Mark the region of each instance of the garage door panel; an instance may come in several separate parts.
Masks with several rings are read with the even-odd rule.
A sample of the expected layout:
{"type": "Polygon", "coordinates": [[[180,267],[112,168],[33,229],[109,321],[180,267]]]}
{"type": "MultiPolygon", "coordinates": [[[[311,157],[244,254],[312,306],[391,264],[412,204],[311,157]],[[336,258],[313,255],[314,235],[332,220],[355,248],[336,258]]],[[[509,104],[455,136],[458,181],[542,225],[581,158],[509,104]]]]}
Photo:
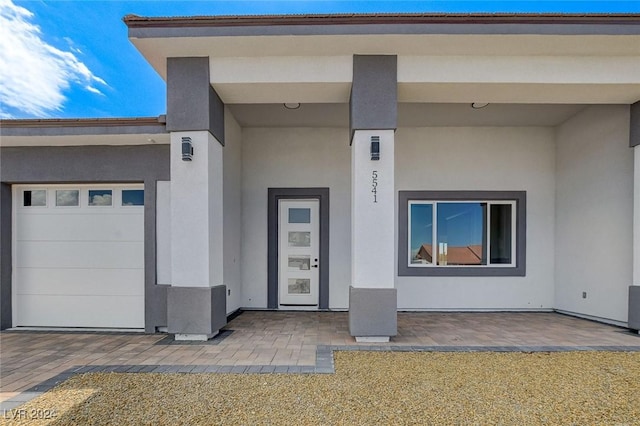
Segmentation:
{"type": "Polygon", "coordinates": [[[144,281],[144,269],[70,269],[48,268],[17,268],[16,277],[20,285],[17,290],[17,295],[69,295],[114,296],[144,296],[144,290],[140,283],[144,281]]]}
{"type": "Polygon", "coordinates": [[[144,218],[142,214],[102,214],[98,215],[92,214],[85,214],[72,213],[64,215],[48,215],[36,214],[22,215],[17,227],[17,241],[144,241],[144,228],[143,224],[144,218]]]}
{"type": "Polygon", "coordinates": [[[122,269],[141,268],[144,264],[144,242],[39,242],[19,241],[17,245],[17,267],[48,268],[91,268],[122,269]]]}
{"type": "Polygon", "coordinates": [[[14,225],[14,261],[13,265],[15,326],[51,327],[144,328],[145,237],[144,232],[144,208],[141,204],[141,194],[128,193],[127,203],[136,204],[123,206],[123,190],[144,190],[141,184],[75,184],[37,185],[14,185],[15,220],[14,225]],[[94,205],[89,205],[91,191],[103,192],[111,195],[111,202],[103,206],[94,199],[94,205]],[[30,191],[47,191],[46,205],[25,195],[30,191]],[[80,191],[78,199],[56,198],[57,191],[80,191]]]}
{"type": "Polygon", "coordinates": [[[20,296],[17,301],[19,326],[74,327],[116,328],[144,328],[144,298],[140,296],[103,296],[99,298],[88,296],[20,296]]]}

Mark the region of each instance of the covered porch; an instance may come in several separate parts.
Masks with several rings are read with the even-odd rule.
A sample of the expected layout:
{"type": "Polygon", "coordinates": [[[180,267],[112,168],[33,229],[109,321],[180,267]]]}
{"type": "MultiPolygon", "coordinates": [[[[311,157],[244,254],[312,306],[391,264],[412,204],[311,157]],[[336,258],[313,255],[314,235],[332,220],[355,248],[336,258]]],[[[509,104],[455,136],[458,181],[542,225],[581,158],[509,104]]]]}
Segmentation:
{"type": "MultiPolygon", "coordinates": [[[[181,316],[194,301],[185,296],[193,287],[208,300],[213,288],[225,286],[224,309],[290,309],[294,305],[320,310],[349,310],[350,335],[384,341],[395,335],[395,310],[438,311],[562,311],[621,325],[628,324],[629,286],[634,284],[633,206],[637,164],[633,151],[638,117],[638,95],[636,33],[608,22],[582,22],[577,18],[550,32],[546,23],[505,22],[488,17],[475,21],[442,22],[425,17],[381,18],[388,27],[371,32],[373,22],[343,17],[324,26],[322,16],[310,26],[291,17],[243,18],[230,24],[217,18],[190,19],[125,17],[132,43],[167,82],[167,130],[171,135],[171,181],[168,187],[170,233],[159,242],[158,265],[171,265],[158,273],[158,284],[167,285],[168,329],[183,338],[210,338],[223,322],[213,321],[208,307],[186,319],[181,316]],[[512,205],[502,238],[511,250],[504,260],[487,262],[487,230],[486,215],[478,220],[478,236],[451,247],[484,246],[477,265],[452,266],[444,262],[416,262],[410,253],[425,244],[446,249],[449,236],[433,227],[437,207],[449,203],[486,206],[512,205]],[[286,222],[274,193],[289,194],[289,199],[319,200],[320,220],[308,219],[313,231],[283,231],[286,222]],[[311,254],[284,252],[299,243],[286,237],[313,235],[319,221],[320,247],[311,254]],[[433,207],[418,220],[406,212],[419,203],[433,207]],[[433,229],[433,239],[412,231],[419,226],[433,229]],[[287,300],[306,292],[311,300],[297,303],[287,300]],[[183,326],[187,322],[207,325],[197,329],[183,326]],[[306,265],[305,273],[295,270],[297,265],[306,265]],[[593,202],[603,194],[606,202],[593,202]]],[[[165,325],[148,320],[147,330],[165,325]]]]}

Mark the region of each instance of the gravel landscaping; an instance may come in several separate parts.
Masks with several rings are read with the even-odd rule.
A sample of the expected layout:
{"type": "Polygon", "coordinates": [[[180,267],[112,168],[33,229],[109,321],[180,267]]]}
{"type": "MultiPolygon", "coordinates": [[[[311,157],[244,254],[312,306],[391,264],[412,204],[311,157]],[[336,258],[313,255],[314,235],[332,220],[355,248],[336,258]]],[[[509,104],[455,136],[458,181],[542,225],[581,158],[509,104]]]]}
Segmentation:
{"type": "Polygon", "coordinates": [[[221,374],[91,373],[76,376],[54,389],[18,408],[27,417],[20,420],[8,420],[12,412],[6,413],[2,424],[116,425],[279,424],[435,424],[478,425],[493,424],[518,425],[538,424],[597,425],[631,425],[640,423],[640,352],[477,353],[335,352],[336,374],[221,374]],[[41,419],[48,411],[55,419],[41,419]]]}

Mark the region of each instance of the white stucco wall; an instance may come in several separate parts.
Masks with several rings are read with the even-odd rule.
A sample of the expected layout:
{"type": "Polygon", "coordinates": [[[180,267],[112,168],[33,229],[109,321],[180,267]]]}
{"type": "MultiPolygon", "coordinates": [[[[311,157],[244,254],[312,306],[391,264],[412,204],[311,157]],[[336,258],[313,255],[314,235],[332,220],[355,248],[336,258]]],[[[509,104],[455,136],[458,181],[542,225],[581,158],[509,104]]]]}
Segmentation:
{"type": "Polygon", "coordinates": [[[156,192],[156,256],[157,284],[171,285],[171,198],[170,181],[158,181],[156,192]]]}
{"type": "Polygon", "coordinates": [[[402,128],[396,132],[396,190],[515,190],[527,192],[527,258],[526,277],[396,277],[399,310],[427,309],[431,310],[518,309],[553,309],[554,281],[553,267],[554,263],[554,134],[552,128],[493,128],[489,127],[457,128],[436,127],[432,128],[402,128]]]}
{"type": "Polygon", "coordinates": [[[351,147],[351,167],[352,209],[351,232],[352,286],[360,288],[393,288],[396,271],[396,259],[394,247],[395,236],[394,227],[395,220],[394,149],[394,130],[357,130],[354,134],[351,147]],[[374,135],[379,137],[380,159],[371,161],[371,139],[374,135]],[[376,193],[372,193],[374,186],[376,193]]]}
{"type": "Polygon", "coordinates": [[[223,284],[223,243],[221,237],[223,226],[223,180],[222,145],[207,131],[171,132],[171,218],[171,285],[178,287],[209,287],[223,284]],[[181,137],[191,137],[194,151],[193,161],[181,161],[181,137]]]}
{"type": "Polygon", "coordinates": [[[629,108],[625,106],[591,106],[567,121],[557,129],[556,257],[555,268],[555,308],[562,310],[627,323],[628,286],[632,284],[633,164],[633,151],[629,146],[629,108]],[[582,296],[583,291],[587,293],[586,300],[582,296]]]}
{"type": "MultiPolygon", "coordinates": [[[[395,277],[399,309],[553,309],[554,281],[554,207],[555,203],[554,168],[555,147],[553,128],[403,128],[396,131],[396,190],[527,190],[528,216],[527,277],[395,277]]],[[[330,309],[344,309],[348,308],[348,289],[351,282],[351,187],[351,154],[347,129],[259,128],[244,128],[243,133],[242,198],[242,259],[243,307],[265,308],[267,304],[267,193],[268,187],[330,187],[330,309]]]]}
{"type": "Polygon", "coordinates": [[[242,186],[242,130],[227,107],[225,111],[225,145],[223,149],[223,168],[224,178],[223,197],[224,201],[223,236],[224,253],[223,257],[224,269],[223,283],[227,286],[227,313],[233,312],[241,306],[241,226],[242,198],[241,194],[242,186]]]}
{"type": "Polygon", "coordinates": [[[242,168],[242,248],[241,265],[243,289],[242,307],[267,308],[267,208],[269,187],[330,187],[330,290],[329,307],[335,309],[346,309],[348,305],[348,289],[351,279],[350,232],[351,203],[350,174],[351,156],[348,129],[320,128],[244,128],[242,146],[243,163],[242,168]]]}

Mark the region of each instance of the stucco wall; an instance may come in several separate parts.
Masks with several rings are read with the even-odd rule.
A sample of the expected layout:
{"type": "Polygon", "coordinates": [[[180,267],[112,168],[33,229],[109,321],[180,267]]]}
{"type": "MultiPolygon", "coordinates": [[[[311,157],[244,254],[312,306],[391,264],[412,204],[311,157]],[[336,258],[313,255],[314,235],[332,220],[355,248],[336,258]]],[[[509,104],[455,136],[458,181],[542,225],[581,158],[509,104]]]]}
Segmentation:
{"type": "Polygon", "coordinates": [[[510,190],[527,192],[527,250],[526,277],[396,277],[399,309],[469,310],[478,309],[553,309],[554,279],[553,269],[554,261],[554,134],[551,128],[501,128],[481,127],[457,128],[435,127],[431,128],[400,128],[396,135],[396,190],[510,190]]]}
{"type": "MultiPolygon", "coordinates": [[[[520,277],[396,277],[399,309],[553,309],[554,281],[554,207],[555,203],[554,168],[554,134],[551,128],[401,128],[396,133],[396,190],[527,190],[528,217],[527,276],[520,277]]],[[[243,210],[242,259],[243,307],[267,307],[266,281],[267,277],[267,187],[330,187],[330,309],[344,309],[348,308],[348,290],[351,278],[350,231],[351,153],[346,129],[302,129],[244,128],[243,133],[243,210]]]]}
{"type": "Polygon", "coordinates": [[[223,157],[224,185],[223,192],[224,206],[223,233],[224,255],[224,275],[223,282],[231,292],[227,294],[227,313],[233,312],[241,306],[241,239],[242,199],[241,195],[242,175],[242,138],[241,129],[229,110],[225,110],[225,145],[223,149],[223,157]]]}
{"type": "Polygon", "coordinates": [[[346,309],[348,305],[348,289],[351,278],[350,240],[351,194],[350,166],[351,162],[348,129],[320,128],[244,128],[242,147],[243,162],[242,167],[242,250],[241,263],[243,290],[242,307],[267,307],[267,208],[269,187],[330,187],[330,274],[329,307],[335,309],[346,309]]]}
{"type": "Polygon", "coordinates": [[[562,310],[626,323],[628,286],[632,284],[632,262],[633,152],[629,145],[629,106],[591,106],[575,116],[557,128],[556,203],[556,217],[555,308],[562,310]],[[587,293],[586,299],[582,297],[583,291],[587,293]]]}

